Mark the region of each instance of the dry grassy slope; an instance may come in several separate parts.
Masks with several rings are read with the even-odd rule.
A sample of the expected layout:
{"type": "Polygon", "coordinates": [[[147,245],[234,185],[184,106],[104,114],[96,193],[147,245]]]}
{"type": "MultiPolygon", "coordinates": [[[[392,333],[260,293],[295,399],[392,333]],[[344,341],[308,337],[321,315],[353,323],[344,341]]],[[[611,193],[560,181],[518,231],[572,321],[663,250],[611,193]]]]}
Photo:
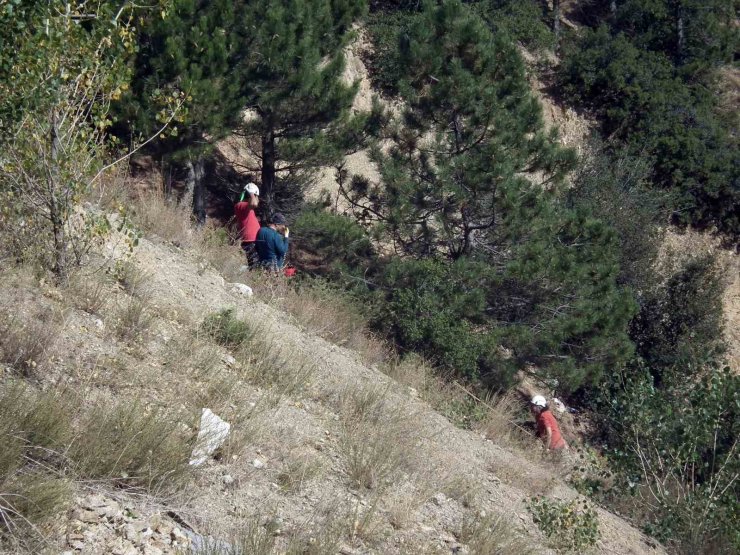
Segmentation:
{"type": "MultiPolygon", "coordinates": [[[[211,522],[218,528],[238,526],[241,515],[276,510],[286,522],[299,523],[308,520],[320,507],[329,508],[359,495],[349,489],[337,443],[340,433],[335,399],[353,389],[387,387],[391,405],[399,407],[418,425],[415,449],[423,453],[418,468],[420,482],[442,478],[423,495],[427,497],[448,490],[450,499],[438,503],[421,500],[418,511],[406,529],[392,530],[366,553],[449,552],[444,540],[459,529],[462,514],[470,510],[454,499],[455,491],[475,491],[474,509],[514,518],[537,541],[542,541],[524,506],[524,500],[539,491],[560,499],[570,499],[578,495],[547,469],[511,453],[474,433],[459,429],[379,371],[363,366],[357,355],[304,332],[290,322],[286,315],[257,300],[246,299],[233,292],[223,278],[191,257],[167,245],[143,240],[135,252],[136,265],[151,275],[149,285],[153,301],[163,309],[189,313],[195,319],[225,307],[234,307],[245,320],[261,325],[298,359],[316,362],[315,371],[310,379],[310,386],[300,398],[284,400],[267,425],[266,439],[251,446],[234,462],[213,463],[206,468],[182,510],[185,514],[211,522]],[[274,487],[277,471],[285,461],[286,453],[296,449],[306,451],[323,460],[329,470],[298,496],[286,495],[274,487]],[[267,463],[264,471],[258,471],[248,463],[258,457],[267,463]],[[225,490],[222,483],[224,474],[234,477],[236,486],[225,490]],[[407,552],[405,546],[419,546],[407,552]]],[[[601,538],[597,552],[603,553],[655,553],[663,550],[650,547],[640,532],[620,518],[600,509],[601,538]]],[[[372,493],[362,494],[372,504],[372,493]]]]}

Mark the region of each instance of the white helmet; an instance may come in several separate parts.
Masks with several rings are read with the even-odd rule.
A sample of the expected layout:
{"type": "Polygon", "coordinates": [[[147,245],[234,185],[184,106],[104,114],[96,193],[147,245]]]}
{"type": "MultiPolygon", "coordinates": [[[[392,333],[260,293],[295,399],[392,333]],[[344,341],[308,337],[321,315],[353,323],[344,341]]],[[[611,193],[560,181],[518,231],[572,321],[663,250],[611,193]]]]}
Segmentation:
{"type": "Polygon", "coordinates": [[[259,189],[258,187],[255,183],[251,182],[244,187],[244,191],[250,194],[253,194],[259,196],[259,189]]]}
{"type": "Polygon", "coordinates": [[[535,395],[531,400],[531,404],[538,407],[544,408],[548,405],[547,404],[545,397],[541,395],[535,395]]]}

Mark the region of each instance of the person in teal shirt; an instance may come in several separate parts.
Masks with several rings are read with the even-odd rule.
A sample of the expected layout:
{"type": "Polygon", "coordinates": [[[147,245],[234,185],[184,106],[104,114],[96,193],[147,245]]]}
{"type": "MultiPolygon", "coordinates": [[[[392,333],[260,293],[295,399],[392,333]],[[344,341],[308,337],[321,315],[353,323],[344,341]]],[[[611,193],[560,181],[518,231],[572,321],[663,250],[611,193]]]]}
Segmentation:
{"type": "Polygon", "coordinates": [[[289,230],[287,226],[287,222],[283,214],[277,213],[270,218],[269,223],[265,226],[261,227],[256,237],[256,247],[259,260],[258,264],[265,268],[278,270],[283,268],[285,261],[285,257],[288,251],[288,244],[289,230]]]}

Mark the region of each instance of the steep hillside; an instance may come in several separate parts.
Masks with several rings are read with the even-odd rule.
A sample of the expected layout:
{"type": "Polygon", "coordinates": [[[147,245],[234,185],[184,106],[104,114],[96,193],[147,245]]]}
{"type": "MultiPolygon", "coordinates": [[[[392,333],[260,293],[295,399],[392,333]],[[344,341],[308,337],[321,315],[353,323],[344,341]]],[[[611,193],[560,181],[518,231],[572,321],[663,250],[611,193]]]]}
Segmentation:
{"type": "MultiPolygon", "coordinates": [[[[186,489],[173,493],[163,486],[148,491],[115,488],[110,480],[75,482],[75,501],[63,517],[54,522],[50,552],[109,553],[171,553],[207,535],[227,541],[263,542],[257,553],[380,553],[490,553],[496,546],[503,553],[546,552],[546,542],[524,505],[535,494],[565,501],[579,497],[561,478],[567,467],[541,460],[534,442],[517,452],[507,448],[505,428],[488,438],[459,428],[425,402],[423,392],[404,385],[365,365],[362,356],[302,330],[291,318],[268,304],[266,297],[247,297],[203,261],[202,251],[184,250],[156,238],[142,240],[130,256],[121,238],[107,242],[100,262],[118,278],[114,284],[103,272],[87,276],[73,288],[60,290],[39,282],[22,271],[5,271],[2,281],[2,306],[17,315],[16,325],[32,326],[39,314],[62,315],[55,333],[39,339],[50,347],[44,356],[39,351],[32,375],[43,391],[54,385],[83,393],[86,406],[114,398],[145,414],[159,408],[176,417],[185,433],[195,434],[201,409],[207,407],[232,424],[230,440],[217,458],[192,471],[186,489]],[[202,330],[204,318],[228,308],[252,330],[248,353],[220,344],[202,330]],[[131,320],[131,303],[140,303],[151,321],[131,320]],[[93,290],[105,291],[93,308],[93,290]]],[[[663,551],[617,515],[598,509],[600,539],[594,553],[659,553],[663,551]]],[[[261,295],[280,295],[280,284],[261,285],[261,295]]]]}

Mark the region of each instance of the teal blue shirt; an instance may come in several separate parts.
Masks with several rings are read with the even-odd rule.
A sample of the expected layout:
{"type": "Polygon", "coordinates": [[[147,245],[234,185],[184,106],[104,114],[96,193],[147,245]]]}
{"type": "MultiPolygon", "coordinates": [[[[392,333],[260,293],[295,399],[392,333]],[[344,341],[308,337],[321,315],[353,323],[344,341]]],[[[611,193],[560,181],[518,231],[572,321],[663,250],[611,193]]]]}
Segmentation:
{"type": "Polygon", "coordinates": [[[264,226],[258,232],[256,238],[256,247],[259,258],[259,264],[268,267],[282,268],[284,264],[285,256],[288,250],[288,239],[270,227],[264,226]]]}

